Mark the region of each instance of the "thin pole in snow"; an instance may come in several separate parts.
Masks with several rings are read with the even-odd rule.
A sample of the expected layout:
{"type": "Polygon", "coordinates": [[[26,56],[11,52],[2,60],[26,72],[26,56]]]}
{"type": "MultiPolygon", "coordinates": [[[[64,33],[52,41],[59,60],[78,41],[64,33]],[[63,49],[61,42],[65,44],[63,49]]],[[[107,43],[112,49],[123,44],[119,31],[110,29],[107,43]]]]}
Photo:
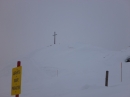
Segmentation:
{"type": "MultiPolygon", "coordinates": [[[[21,66],[21,61],[17,61],[17,67],[21,66]]],[[[16,95],[15,96],[15,97],[19,97],[19,94],[18,94],[16,95]]]]}
{"type": "Polygon", "coordinates": [[[121,63],[121,83],[122,81],[122,61],[121,63]]]}

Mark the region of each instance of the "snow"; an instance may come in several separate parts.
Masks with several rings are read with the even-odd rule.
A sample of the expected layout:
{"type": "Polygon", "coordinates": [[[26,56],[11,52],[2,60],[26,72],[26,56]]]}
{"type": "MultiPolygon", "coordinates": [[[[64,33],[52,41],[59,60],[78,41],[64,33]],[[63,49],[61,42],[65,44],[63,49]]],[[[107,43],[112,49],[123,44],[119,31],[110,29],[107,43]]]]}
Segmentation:
{"type": "Polygon", "coordinates": [[[16,63],[20,59],[23,70],[22,79],[22,91],[20,95],[20,97],[129,97],[130,95],[130,91],[129,93],[130,87],[130,63],[125,63],[125,57],[126,59],[128,55],[129,57],[130,48],[125,49],[120,51],[112,51],[97,47],[85,44],[73,44],[69,45],[65,44],[57,44],[53,45],[50,45],[46,47],[38,49],[29,54],[25,55],[22,55],[18,58],[13,60],[9,63],[3,63],[2,68],[0,68],[0,97],[11,97],[11,79],[12,73],[11,75],[12,68],[16,67],[16,63]],[[109,73],[109,76],[108,87],[105,86],[105,74],[108,69],[109,73]],[[121,81],[121,61],[123,65],[123,78],[121,83],[121,81]]]}

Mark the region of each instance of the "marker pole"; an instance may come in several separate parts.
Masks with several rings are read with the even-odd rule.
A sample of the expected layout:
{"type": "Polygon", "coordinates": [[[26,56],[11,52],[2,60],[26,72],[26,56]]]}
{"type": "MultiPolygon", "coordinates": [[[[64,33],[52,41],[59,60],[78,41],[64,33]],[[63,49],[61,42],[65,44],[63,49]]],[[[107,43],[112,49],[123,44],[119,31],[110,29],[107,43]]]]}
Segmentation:
{"type": "Polygon", "coordinates": [[[121,83],[122,81],[122,61],[121,63],[121,83]]]}
{"type": "MultiPolygon", "coordinates": [[[[17,67],[21,66],[21,61],[17,61],[17,67]]],[[[19,94],[18,94],[14,97],[19,97],[19,94]]]]}

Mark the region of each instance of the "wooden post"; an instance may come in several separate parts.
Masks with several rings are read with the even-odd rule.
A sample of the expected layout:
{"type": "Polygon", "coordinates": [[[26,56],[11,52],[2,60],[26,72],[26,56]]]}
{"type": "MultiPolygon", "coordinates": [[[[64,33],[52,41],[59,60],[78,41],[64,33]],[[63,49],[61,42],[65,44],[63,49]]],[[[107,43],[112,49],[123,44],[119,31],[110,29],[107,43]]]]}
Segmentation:
{"type": "MultiPolygon", "coordinates": [[[[21,66],[21,61],[18,61],[17,63],[17,67],[21,66]]],[[[18,94],[14,97],[19,97],[19,94],[18,94]]]]}
{"type": "Polygon", "coordinates": [[[109,71],[106,71],[106,77],[105,82],[105,86],[108,86],[108,79],[109,71]]]}
{"type": "Polygon", "coordinates": [[[54,45],[56,40],[56,35],[57,35],[55,31],[53,37],[54,35],[54,45]]]}
{"type": "Polygon", "coordinates": [[[122,81],[122,61],[121,63],[121,83],[122,81]]]}

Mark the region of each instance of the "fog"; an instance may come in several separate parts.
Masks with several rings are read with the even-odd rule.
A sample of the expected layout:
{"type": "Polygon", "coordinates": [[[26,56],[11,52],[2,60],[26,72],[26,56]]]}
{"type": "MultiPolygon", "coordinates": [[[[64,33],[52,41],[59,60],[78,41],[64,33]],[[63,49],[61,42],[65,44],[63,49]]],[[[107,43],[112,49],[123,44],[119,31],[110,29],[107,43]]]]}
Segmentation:
{"type": "Polygon", "coordinates": [[[108,49],[113,50],[119,50],[127,48],[130,44],[130,0],[0,0],[0,63],[12,60],[22,55],[27,54],[37,49],[48,46],[48,45],[52,45],[54,41],[53,42],[54,36],[53,38],[54,30],[57,34],[56,39],[56,44],[63,44],[80,43],[84,43],[94,45],[108,49]]]}

